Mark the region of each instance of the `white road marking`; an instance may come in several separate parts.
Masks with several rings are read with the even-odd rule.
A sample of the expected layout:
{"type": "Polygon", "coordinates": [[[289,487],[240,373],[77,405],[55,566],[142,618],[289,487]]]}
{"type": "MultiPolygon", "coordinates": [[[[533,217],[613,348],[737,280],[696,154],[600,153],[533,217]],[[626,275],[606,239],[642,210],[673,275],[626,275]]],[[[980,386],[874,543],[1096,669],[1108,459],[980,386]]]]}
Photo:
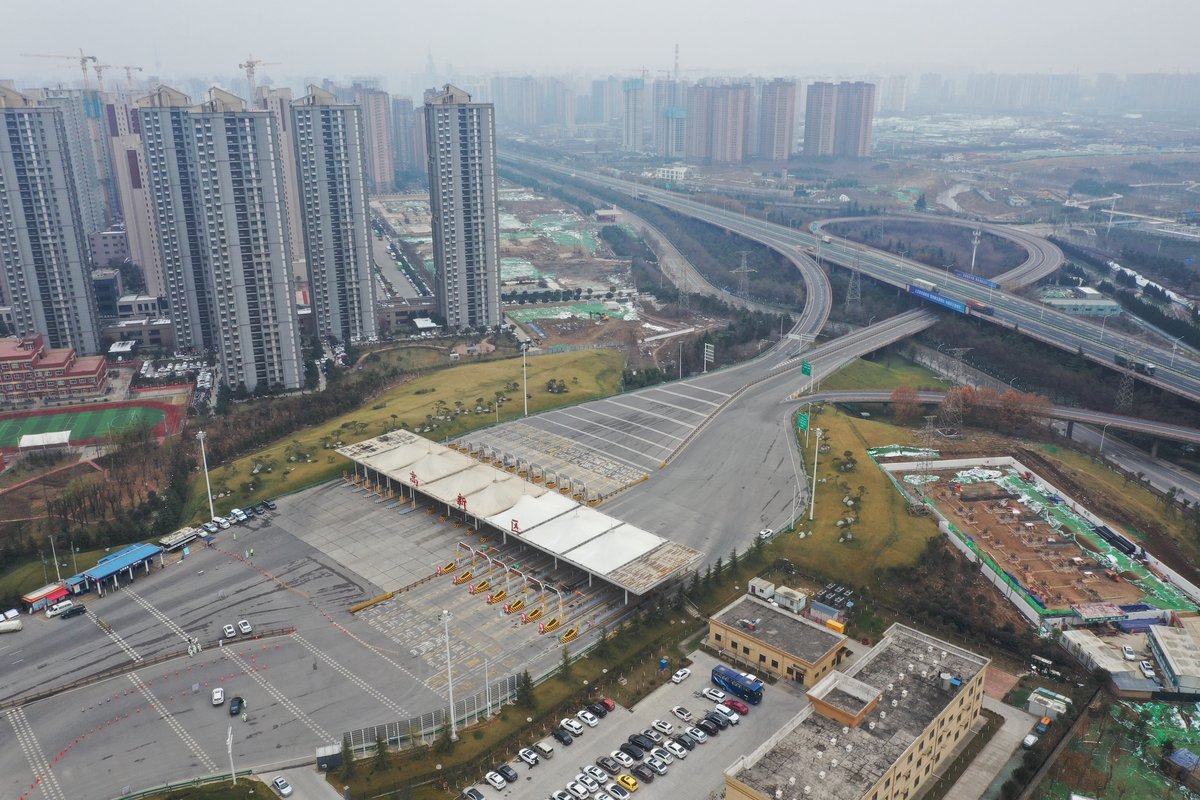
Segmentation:
{"type": "Polygon", "coordinates": [[[407,718],[412,716],[405,708],[373,687],[360,677],[320,650],[298,634],[293,634],[292,638],[298,642],[348,680],[353,683],[377,701],[391,710],[401,718],[407,718]]]}
{"type": "Polygon", "coordinates": [[[167,615],[160,611],[150,603],[127,587],[122,587],[121,591],[128,595],[174,633],[186,641],[190,643],[192,638],[186,632],[170,619],[167,615]]]}
{"type": "Polygon", "coordinates": [[[325,742],[332,742],[337,741],[307,715],[300,707],[287,697],[235,653],[229,644],[220,649],[225,657],[234,662],[244,673],[250,677],[269,693],[277,702],[290,712],[325,742]]]}
{"type": "Polygon", "coordinates": [[[66,800],[66,796],[61,787],[48,759],[39,743],[22,707],[17,707],[10,710],[8,716],[20,747],[36,778],[40,779],[40,785],[50,800],[66,800]]]}
{"type": "Polygon", "coordinates": [[[135,670],[127,676],[131,682],[147,700],[150,706],[172,729],[192,754],[208,772],[213,773],[218,771],[218,767],[215,761],[205,753],[194,739],[162,704],[159,700],[142,680],[135,670]]]}
{"type": "MultiPolygon", "coordinates": [[[[552,419],[551,415],[561,413],[561,411],[542,412],[538,417],[539,421],[566,429],[574,435],[571,440],[580,445],[578,436],[584,432],[576,428],[552,419]]],[[[631,461],[617,456],[610,452],[593,447],[593,449],[600,451],[604,457],[621,462],[633,468],[643,470],[648,469],[647,465],[631,461]]],[[[641,452],[607,440],[602,437],[585,434],[599,440],[628,451],[639,457],[645,457],[641,452]]],[[[570,472],[565,466],[561,471],[565,473],[570,472]]]]}
{"type": "MultiPolygon", "coordinates": [[[[587,404],[576,407],[577,409],[598,413],[592,406],[605,403],[628,409],[636,412],[650,415],[690,430],[694,429],[695,425],[681,421],[671,416],[619,402],[610,398],[593,404],[587,404]]],[[[622,417],[615,417],[643,427],[671,436],[657,428],[622,417]]]]}
{"type": "Polygon", "coordinates": [[[100,618],[93,614],[88,614],[89,618],[117,644],[135,663],[139,663],[143,661],[142,656],[106,623],[100,618]]]}
{"type": "Polygon", "coordinates": [[[655,386],[652,390],[661,392],[682,398],[692,400],[716,407],[720,405],[720,403],[681,393],[672,391],[664,386],[655,386]]]}
{"type": "MultiPolygon", "coordinates": [[[[593,419],[589,419],[569,411],[560,411],[564,415],[582,422],[612,431],[617,434],[626,437],[642,442],[650,446],[665,450],[669,452],[674,448],[650,440],[593,419]]],[[[627,421],[618,417],[614,417],[610,415],[601,415],[621,421],[627,421]]],[[[588,409],[590,413],[600,413],[592,409],[588,409]]],[[[595,436],[597,434],[587,434],[595,436]]]]}

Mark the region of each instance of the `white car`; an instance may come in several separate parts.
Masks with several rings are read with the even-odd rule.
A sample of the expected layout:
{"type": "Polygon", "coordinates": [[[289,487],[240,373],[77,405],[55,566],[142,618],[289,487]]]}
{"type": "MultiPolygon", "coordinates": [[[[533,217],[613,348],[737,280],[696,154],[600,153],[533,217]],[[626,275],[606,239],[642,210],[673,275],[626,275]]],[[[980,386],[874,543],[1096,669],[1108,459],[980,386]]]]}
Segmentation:
{"type": "Polygon", "coordinates": [[[674,740],[669,739],[664,742],[663,747],[671,753],[677,759],[686,759],[688,751],[674,740]]]}
{"type": "Polygon", "coordinates": [[[1135,652],[1131,646],[1127,645],[1122,645],[1122,653],[1125,660],[1130,661],[1136,661],[1137,659],[1135,652]]]}
{"type": "Polygon", "coordinates": [[[540,760],[537,754],[532,750],[528,748],[524,748],[518,751],[518,755],[519,759],[531,767],[538,764],[540,760]]]}
{"type": "Polygon", "coordinates": [[[287,782],[285,778],[281,776],[277,776],[271,781],[271,786],[283,797],[290,797],[293,792],[291,785],[287,782]]]}
{"type": "Polygon", "coordinates": [[[682,706],[677,706],[672,709],[672,713],[682,721],[687,722],[691,721],[693,717],[692,713],[689,710],[682,706]]]}
{"type": "Polygon", "coordinates": [[[211,699],[212,706],[220,706],[224,704],[225,700],[225,693],[223,687],[217,687],[212,690],[211,699]]]}
{"type": "Polygon", "coordinates": [[[237,622],[237,627],[242,634],[247,635],[251,634],[252,628],[249,622],[245,620],[241,620],[237,622]]]}
{"type": "Polygon", "coordinates": [[[701,692],[702,695],[708,699],[716,703],[722,703],[726,698],[725,692],[710,687],[705,687],[701,692]]]}
{"type": "Polygon", "coordinates": [[[1139,666],[1141,671],[1145,678],[1153,680],[1156,676],[1153,666],[1150,661],[1142,660],[1139,666]]]}
{"type": "Polygon", "coordinates": [[[619,750],[615,750],[610,753],[610,757],[620,765],[627,768],[631,768],[634,766],[635,762],[629,755],[619,750]]]}
{"type": "Polygon", "coordinates": [[[585,800],[589,797],[589,792],[583,785],[576,781],[572,781],[567,784],[566,789],[572,796],[578,800],[585,800]]]}
{"type": "Polygon", "coordinates": [[[661,747],[652,748],[650,755],[658,759],[667,765],[673,764],[674,758],[670,752],[661,747]]]}
{"type": "Polygon", "coordinates": [[[236,632],[234,626],[229,624],[223,626],[223,631],[225,638],[232,638],[236,637],[236,632]]]}
{"type": "Polygon", "coordinates": [[[596,727],[600,720],[592,713],[585,709],[579,711],[576,715],[578,719],[582,720],[588,727],[596,727]]]}
{"type": "Polygon", "coordinates": [[[686,729],[687,734],[692,738],[699,743],[706,743],[708,739],[708,735],[698,728],[693,726],[686,729]]]}
{"type": "Polygon", "coordinates": [[[760,531],[758,535],[759,539],[766,540],[770,538],[774,533],[773,529],[767,528],[760,531]]]}
{"type": "Polygon", "coordinates": [[[663,734],[668,735],[672,734],[674,729],[670,723],[662,720],[657,719],[652,722],[652,727],[663,734]]]}
{"type": "Polygon", "coordinates": [[[735,710],[723,704],[717,704],[714,710],[726,717],[732,725],[739,725],[740,717],[735,710]]]}
{"type": "Polygon", "coordinates": [[[217,524],[220,529],[227,529],[231,527],[231,524],[229,520],[223,517],[214,517],[212,521],[217,524]]]}
{"type": "Polygon", "coordinates": [[[687,679],[692,674],[689,668],[681,668],[674,673],[671,679],[672,683],[678,684],[687,679]]]}
{"type": "Polygon", "coordinates": [[[608,779],[608,775],[601,769],[594,765],[581,766],[581,771],[585,774],[591,777],[601,786],[608,779]]]}
{"type": "Polygon", "coordinates": [[[575,782],[581,784],[587,789],[590,794],[600,790],[600,784],[591,775],[580,773],[574,777],[575,782]]]}
{"type": "Polygon", "coordinates": [[[486,774],[485,777],[486,782],[494,788],[498,790],[506,789],[507,783],[503,777],[496,772],[492,771],[486,774]]]}
{"type": "Polygon", "coordinates": [[[570,718],[565,718],[560,721],[560,725],[567,730],[574,736],[581,736],[584,732],[584,727],[577,720],[570,718]]]}

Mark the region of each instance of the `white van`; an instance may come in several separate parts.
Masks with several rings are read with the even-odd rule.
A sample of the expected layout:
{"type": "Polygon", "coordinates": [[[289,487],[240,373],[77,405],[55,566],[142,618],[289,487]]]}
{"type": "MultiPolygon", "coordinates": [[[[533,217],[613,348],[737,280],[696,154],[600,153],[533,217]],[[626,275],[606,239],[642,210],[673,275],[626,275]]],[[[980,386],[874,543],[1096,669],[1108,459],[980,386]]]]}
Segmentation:
{"type": "Polygon", "coordinates": [[[554,755],[554,746],[547,741],[539,741],[533,745],[533,749],[542,759],[552,759],[554,755]]]}
{"type": "Polygon", "coordinates": [[[229,515],[237,522],[239,523],[247,521],[248,517],[244,511],[238,508],[232,508],[229,515]]]}
{"type": "Polygon", "coordinates": [[[46,615],[51,618],[59,616],[65,612],[74,605],[73,601],[69,600],[64,600],[51,606],[47,610],[46,615]]]}

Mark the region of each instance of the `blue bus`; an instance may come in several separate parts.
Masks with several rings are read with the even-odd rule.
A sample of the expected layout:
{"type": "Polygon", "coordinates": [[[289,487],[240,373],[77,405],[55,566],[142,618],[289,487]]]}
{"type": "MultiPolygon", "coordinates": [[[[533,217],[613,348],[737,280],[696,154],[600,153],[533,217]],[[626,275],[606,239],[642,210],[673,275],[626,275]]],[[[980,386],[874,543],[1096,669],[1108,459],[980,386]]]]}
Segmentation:
{"type": "Polygon", "coordinates": [[[753,705],[759,704],[763,696],[763,682],[757,679],[751,680],[745,674],[720,663],[713,668],[711,678],[713,683],[725,691],[753,705]]]}

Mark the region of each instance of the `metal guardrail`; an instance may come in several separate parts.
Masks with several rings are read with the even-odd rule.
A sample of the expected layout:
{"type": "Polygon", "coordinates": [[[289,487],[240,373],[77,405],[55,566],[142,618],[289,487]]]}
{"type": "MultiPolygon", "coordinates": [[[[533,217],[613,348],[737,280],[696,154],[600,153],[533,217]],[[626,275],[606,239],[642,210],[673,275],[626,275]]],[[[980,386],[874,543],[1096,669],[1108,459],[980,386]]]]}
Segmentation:
{"type": "MultiPolygon", "coordinates": [[[[132,794],[127,786],[119,796],[120,800],[137,800],[162,794],[180,789],[190,788],[227,780],[231,777],[227,774],[205,776],[171,784],[165,784],[160,787],[140,791],[132,794]]],[[[252,775],[252,770],[247,769],[235,772],[237,777],[248,777],[252,775]]]]}
{"type": "MultiPolygon", "coordinates": [[[[187,649],[160,654],[137,662],[130,662],[92,674],[68,683],[37,691],[14,698],[0,701],[0,710],[27,705],[67,691],[89,685],[140,669],[191,655],[187,649]]],[[[290,635],[297,630],[293,627],[263,630],[243,641],[290,635]]],[[[198,642],[202,650],[221,646],[222,638],[198,642]]],[[[100,624],[105,625],[101,619],[100,624]]]]}

